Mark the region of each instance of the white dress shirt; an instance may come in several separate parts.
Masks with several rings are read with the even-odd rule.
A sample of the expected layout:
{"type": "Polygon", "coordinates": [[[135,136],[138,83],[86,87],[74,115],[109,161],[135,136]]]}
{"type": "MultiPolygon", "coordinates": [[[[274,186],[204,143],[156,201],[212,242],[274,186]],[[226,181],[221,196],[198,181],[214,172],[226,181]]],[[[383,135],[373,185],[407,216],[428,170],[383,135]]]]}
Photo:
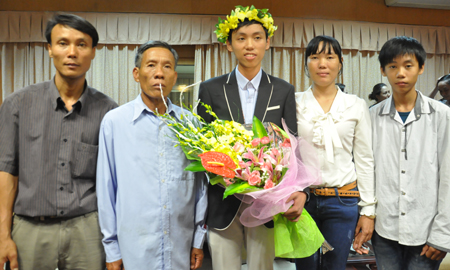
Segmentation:
{"type": "Polygon", "coordinates": [[[325,113],[309,88],[307,91],[296,93],[298,131],[299,135],[316,147],[322,175],[323,187],[342,187],[357,180],[361,200],[359,204],[362,208],[360,214],[370,216],[374,214],[376,201],[375,194],[371,132],[371,126],[368,108],[365,101],[354,95],[345,94],[337,88],[337,94],[329,112],[325,113]]]}
{"type": "Polygon", "coordinates": [[[375,227],[378,234],[385,238],[398,242],[403,245],[414,246],[421,245],[426,243],[440,250],[450,252],[450,149],[449,141],[450,135],[450,108],[439,102],[423,96],[419,91],[415,105],[404,124],[396,110],[392,96],[384,101],[371,108],[370,113],[372,121],[373,143],[375,166],[376,194],[379,200],[376,211],[377,215],[375,227]]]}
{"type": "Polygon", "coordinates": [[[245,77],[239,72],[238,67],[236,67],[236,78],[239,90],[240,99],[244,117],[245,124],[252,124],[257,98],[259,85],[260,85],[262,74],[262,69],[260,69],[256,76],[251,80],[249,80],[245,77]]]}

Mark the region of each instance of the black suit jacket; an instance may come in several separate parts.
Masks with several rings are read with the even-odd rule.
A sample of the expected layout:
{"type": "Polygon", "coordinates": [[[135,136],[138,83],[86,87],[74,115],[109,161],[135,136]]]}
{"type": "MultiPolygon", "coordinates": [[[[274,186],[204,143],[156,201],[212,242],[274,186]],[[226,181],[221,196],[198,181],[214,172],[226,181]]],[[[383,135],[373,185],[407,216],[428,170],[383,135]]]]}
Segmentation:
{"type": "MultiPolygon", "coordinates": [[[[263,70],[258,92],[254,115],[260,120],[264,122],[272,122],[281,127],[281,119],[284,118],[288,127],[293,134],[297,133],[296,105],[295,104],[295,90],[294,86],[281,79],[268,75],[263,70]]],[[[230,73],[206,81],[200,84],[199,95],[200,101],[211,106],[213,111],[217,114],[218,118],[224,120],[233,120],[240,123],[244,123],[242,108],[239,93],[235,70],[230,73]]],[[[226,228],[233,220],[239,208],[241,202],[235,196],[230,196],[223,200],[224,188],[217,185],[211,186],[208,187],[208,208],[207,225],[213,228],[220,229],[226,228]]],[[[198,114],[208,123],[214,120],[212,116],[208,114],[203,106],[198,105],[198,114]]]]}

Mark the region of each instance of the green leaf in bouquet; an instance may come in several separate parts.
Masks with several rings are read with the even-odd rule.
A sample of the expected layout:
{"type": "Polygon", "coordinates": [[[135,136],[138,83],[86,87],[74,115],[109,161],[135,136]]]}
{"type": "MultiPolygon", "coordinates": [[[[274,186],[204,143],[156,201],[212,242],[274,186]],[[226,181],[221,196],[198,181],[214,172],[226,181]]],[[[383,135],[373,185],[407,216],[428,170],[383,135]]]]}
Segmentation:
{"type": "Polygon", "coordinates": [[[267,132],[262,122],[255,116],[253,118],[253,122],[252,129],[254,136],[253,134],[253,139],[266,137],[267,135],[268,137],[267,132]]]}
{"type": "Polygon", "coordinates": [[[211,185],[222,184],[224,186],[226,186],[226,184],[224,180],[223,181],[223,176],[217,175],[215,177],[211,178],[209,182],[210,182],[211,185]]]}
{"type": "Polygon", "coordinates": [[[284,138],[288,139],[290,138],[287,132],[286,132],[278,126],[276,124],[272,123],[270,123],[275,132],[276,132],[284,138]]]}
{"type": "Polygon", "coordinates": [[[304,209],[298,222],[292,222],[280,214],[278,214],[273,217],[274,225],[275,255],[276,257],[285,258],[304,258],[313,255],[321,246],[325,240],[315,222],[306,210],[304,209]]]}
{"type": "Polygon", "coordinates": [[[282,169],[282,173],[280,179],[282,179],[288,170],[288,168],[287,167],[283,167],[282,169]]]}
{"type": "Polygon", "coordinates": [[[185,171],[200,172],[206,171],[201,162],[202,161],[193,161],[184,169],[185,171]]]}
{"type": "Polygon", "coordinates": [[[185,145],[181,144],[182,151],[183,151],[187,159],[191,160],[195,160],[199,161],[201,160],[199,156],[198,158],[198,154],[202,153],[198,151],[194,151],[190,148],[185,145]]]}
{"type": "Polygon", "coordinates": [[[237,182],[226,187],[223,197],[224,200],[227,197],[236,193],[247,193],[249,192],[261,190],[260,188],[253,186],[247,183],[237,182]]]}

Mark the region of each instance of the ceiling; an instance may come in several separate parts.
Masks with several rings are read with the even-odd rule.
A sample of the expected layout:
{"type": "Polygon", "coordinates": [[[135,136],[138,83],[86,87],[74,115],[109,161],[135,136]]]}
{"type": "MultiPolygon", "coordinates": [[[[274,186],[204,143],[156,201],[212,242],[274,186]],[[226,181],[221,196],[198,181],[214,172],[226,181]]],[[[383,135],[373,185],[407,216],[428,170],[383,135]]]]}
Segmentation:
{"type": "Polygon", "coordinates": [[[385,0],[385,4],[388,6],[405,7],[418,8],[439,9],[450,9],[450,0],[385,0]]]}

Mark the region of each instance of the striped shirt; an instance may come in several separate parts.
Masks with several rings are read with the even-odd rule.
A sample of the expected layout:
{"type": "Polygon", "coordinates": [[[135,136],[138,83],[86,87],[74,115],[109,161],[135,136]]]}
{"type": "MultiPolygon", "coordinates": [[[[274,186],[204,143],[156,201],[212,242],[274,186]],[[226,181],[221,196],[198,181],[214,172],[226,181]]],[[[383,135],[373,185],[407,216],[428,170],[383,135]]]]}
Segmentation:
{"type": "Polygon", "coordinates": [[[102,118],[110,110],[118,106],[111,98],[85,84],[83,93],[70,112],[66,109],[53,80],[29,86],[10,95],[0,107],[0,170],[18,176],[18,192],[13,209],[16,214],[32,217],[39,216],[51,216],[70,217],[82,215],[97,210],[97,201],[95,189],[99,129],[102,118]]]}

